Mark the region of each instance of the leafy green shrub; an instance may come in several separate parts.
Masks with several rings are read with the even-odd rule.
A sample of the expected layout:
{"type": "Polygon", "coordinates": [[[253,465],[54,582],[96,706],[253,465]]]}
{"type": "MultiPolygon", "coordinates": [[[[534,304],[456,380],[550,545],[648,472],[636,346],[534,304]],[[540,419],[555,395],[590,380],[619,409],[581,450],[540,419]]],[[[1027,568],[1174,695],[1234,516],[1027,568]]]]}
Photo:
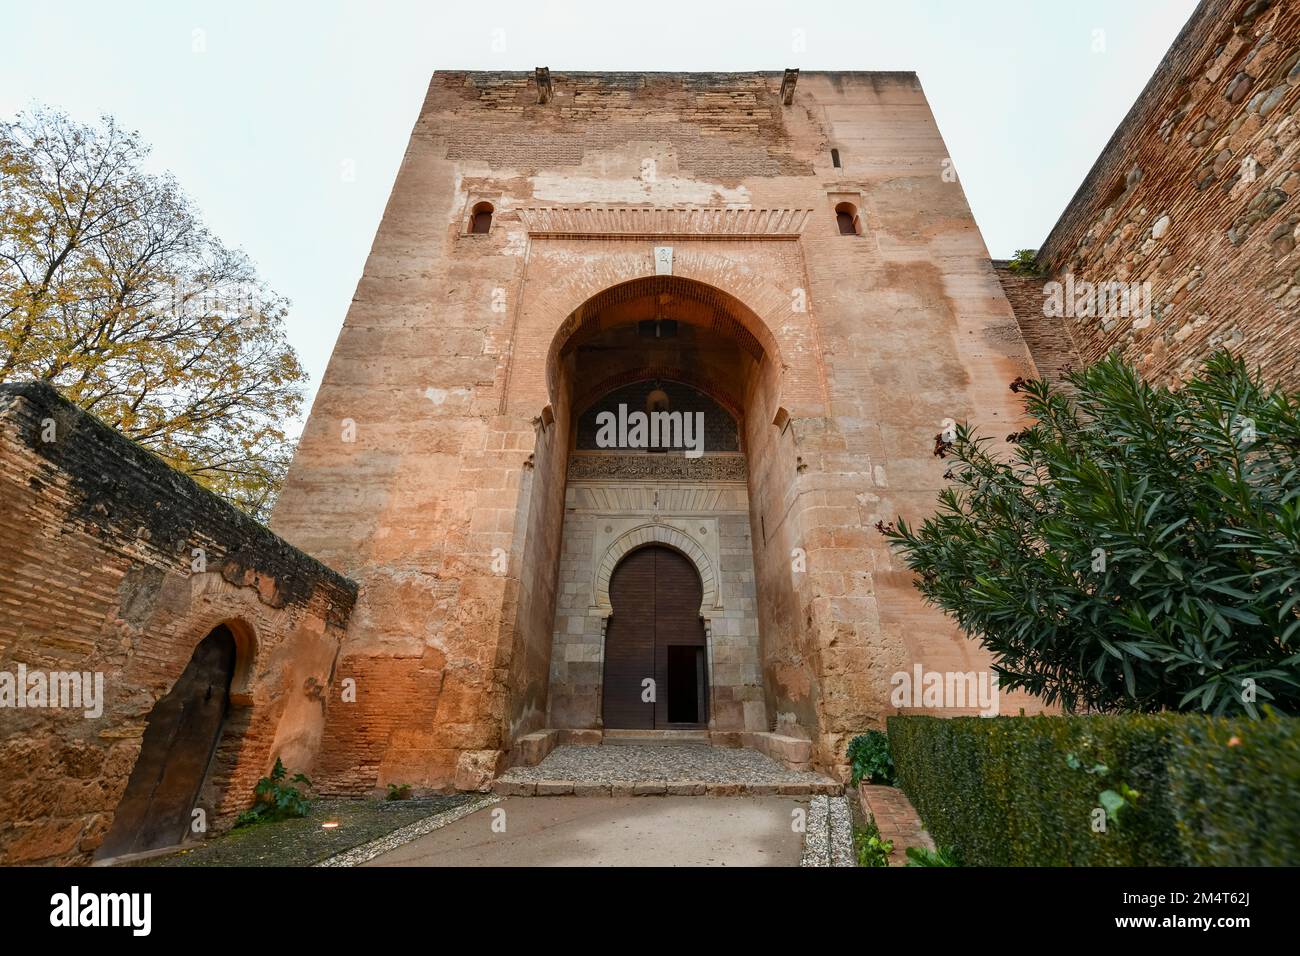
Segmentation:
{"type": "Polygon", "coordinates": [[[895,769],[886,734],[875,730],[853,737],[847,748],[847,756],[852,768],[852,785],[856,786],[863,781],[872,784],[892,785],[895,781],[895,769]]]}
{"type": "MultiPolygon", "coordinates": [[[[253,807],[238,816],[235,824],[236,828],[259,823],[306,816],[311,802],[301,790],[284,782],[289,773],[278,756],[269,776],[261,778],[255,788],[255,801],[253,807]]],[[[290,779],[290,783],[299,783],[306,787],[312,786],[310,781],[303,773],[297,773],[290,779]]]]}
{"type": "Polygon", "coordinates": [[[1070,717],[939,718],[909,715],[889,718],[888,729],[900,784],[938,845],[952,848],[965,865],[1025,866],[1158,865],[1300,865],[1300,719],[1270,716],[1261,720],[1166,714],[1070,717]]]}
{"type": "Polygon", "coordinates": [[[874,821],[870,821],[865,829],[854,830],[854,843],[858,866],[863,867],[887,867],[894,845],[892,841],[882,839],[880,832],[874,821]]]}
{"type": "Polygon", "coordinates": [[[389,783],[387,786],[387,791],[385,799],[388,801],[404,801],[410,799],[412,788],[411,784],[401,784],[389,783]]]}
{"type": "Polygon", "coordinates": [[[1294,714],[1300,707],[1300,397],[1264,388],[1240,361],[1221,351],[1177,391],[1151,385],[1115,356],[1069,375],[1069,389],[1017,379],[1011,390],[1024,393],[1033,425],[1007,438],[1016,448],[1010,460],[995,455],[963,425],[937,437],[935,454],[952,460],[936,514],[914,529],[905,522],[878,525],[915,573],[917,589],[992,652],[1002,690],[1024,689],[1071,712],[1187,710],[1258,715],[1257,701],[1294,714]]]}
{"type": "Polygon", "coordinates": [[[1010,271],[1024,275],[1038,275],[1040,271],[1037,261],[1037,249],[1018,249],[1014,254],[1008,265],[1010,271]]]}
{"type": "Polygon", "coordinates": [[[936,850],[918,846],[907,847],[906,854],[908,860],[907,867],[955,867],[959,866],[955,850],[951,847],[940,847],[936,850]]]}

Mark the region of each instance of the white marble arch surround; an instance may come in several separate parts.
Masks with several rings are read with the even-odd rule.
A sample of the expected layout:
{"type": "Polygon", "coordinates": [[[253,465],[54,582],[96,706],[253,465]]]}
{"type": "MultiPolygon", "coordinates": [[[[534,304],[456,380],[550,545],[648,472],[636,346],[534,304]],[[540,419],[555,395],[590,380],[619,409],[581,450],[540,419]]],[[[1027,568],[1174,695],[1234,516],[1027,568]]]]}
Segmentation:
{"type": "Polygon", "coordinates": [[[595,550],[599,558],[593,562],[595,569],[593,588],[596,608],[607,618],[612,611],[609,594],[610,579],[615,569],[624,556],[637,548],[653,544],[666,545],[681,553],[691,561],[700,576],[704,591],[699,614],[707,623],[713,611],[723,608],[717,569],[719,565],[717,520],[713,518],[669,519],[657,518],[648,522],[642,517],[629,518],[607,518],[595,536],[595,550]],[[603,527],[610,527],[612,531],[604,532],[603,527]]]}

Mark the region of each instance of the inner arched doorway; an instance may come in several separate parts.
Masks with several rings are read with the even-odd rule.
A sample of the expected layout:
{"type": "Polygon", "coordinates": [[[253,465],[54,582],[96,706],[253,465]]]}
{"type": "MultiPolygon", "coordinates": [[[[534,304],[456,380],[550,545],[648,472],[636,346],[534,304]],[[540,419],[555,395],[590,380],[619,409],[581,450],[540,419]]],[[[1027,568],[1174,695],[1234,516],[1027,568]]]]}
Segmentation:
{"type": "Polygon", "coordinates": [[[678,551],[660,544],[633,550],[620,562],[610,579],[610,600],[613,610],[606,631],[602,701],[603,723],[607,729],[644,729],[699,728],[708,724],[708,669],[706,636],[700,613],[703,589],[699,575],[690,561],[678,551]]]}
{"type": "Polygon", "coordinates": [[[236,639],[230,628],[222,624],[211,631],[197,646],[190,661],[169,692],[155,704],[148,717],[140,752],[109,831],[96,855],[101,860],[178,845],[189,835],[193,814],[225,722],[237,657],[236,639]]]}

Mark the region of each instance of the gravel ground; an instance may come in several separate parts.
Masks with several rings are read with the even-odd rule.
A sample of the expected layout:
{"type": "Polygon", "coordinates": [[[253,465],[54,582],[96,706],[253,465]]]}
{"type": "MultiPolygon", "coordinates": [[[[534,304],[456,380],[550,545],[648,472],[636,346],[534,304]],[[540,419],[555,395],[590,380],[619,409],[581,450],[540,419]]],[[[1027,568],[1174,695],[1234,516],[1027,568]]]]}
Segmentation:
{"type": "Polygon", "coordinates": [[[853,845],[852,822],[848,799],[843,796],[833,796],[828,798],[828,812],[829,846],[831,865],[836,867],[857,866],[856,853],[853,845]]]}
{"type": "Polygon", "coordinates": [[[559,746],[535,767],[514,767],[501,776],[502,780],[522,782],[563,780],[583,784],[607,784],[644,781],[697,781],[705,783],[778,784],[825,784],[830,779],[817,773],[788,770],[766,756],[750,749],[676,743],[664,745],[559,746]]]}
{"type": "Polygon", "coordinates": [[[195,847],[166,856],[137,861],[126,865],[155,867],[224,866],[312,866],[347,850],[363,846],[434,815],[444,813],[482,796],[474,794],[458,794],[399,801],[365,800],[321,800],[313,802],[307,817],[255,825],[230,831],[195,847]],[[339,822],[338,828],[324,829],[321,824],[328,821],[339,822]]]}
{"type": "Polygon", "coordinates": [[[831,865],[829,814],[829,805],[827,796],[813,796],[810,802],[805,823],[804,846],[799,866],[806,867],[827,867],[831,865]]]}
{"type": "Polygon", "coordinates": [[[803,851],[800,862],[802,867],[856,867],[856,860],[852,839],[851,816],[847,799],[842,796],[817,795],[811,798],[806,819],[803,851]]]}

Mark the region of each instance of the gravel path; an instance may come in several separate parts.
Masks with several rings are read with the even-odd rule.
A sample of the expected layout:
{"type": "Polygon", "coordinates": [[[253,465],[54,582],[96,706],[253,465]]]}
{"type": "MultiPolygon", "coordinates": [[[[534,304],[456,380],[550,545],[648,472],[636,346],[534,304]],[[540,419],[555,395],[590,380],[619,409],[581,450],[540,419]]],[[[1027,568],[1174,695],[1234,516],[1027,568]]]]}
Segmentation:
{"type": "Polygon", "coordinates": [[[762,754],[750,749],[715,747],[710,745],[677,743],[662,745],[559,746],[536,766],[511,768],[500,780],[515,783],[550,781],[570,781],[576,784],[608,784],[656,781],[691,781],[706,784],[731,784],[772,786],[789,785],[823,786],[835,783],[819,773],[789,770],[762,754]]]}
{"type": "Polygon", "coordinates": [[[852,867],[857,865],[853,846],[850,811],[845,796],[812,796],[808,807],[803,851],[799,866],[810,867],[852,867]]]}

